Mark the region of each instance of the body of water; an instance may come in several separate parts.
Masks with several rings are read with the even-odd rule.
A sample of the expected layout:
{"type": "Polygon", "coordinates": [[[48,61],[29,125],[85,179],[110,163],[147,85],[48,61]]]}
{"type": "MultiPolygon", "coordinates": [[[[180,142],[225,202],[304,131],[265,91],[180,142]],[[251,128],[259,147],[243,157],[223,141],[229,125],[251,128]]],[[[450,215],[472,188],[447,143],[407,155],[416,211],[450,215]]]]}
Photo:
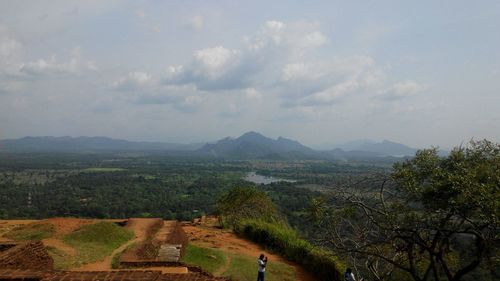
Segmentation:
{"type": "Polygon", "coordinates": [[[258,184],[268,184],[276,182],[296,182],[295,180],[291,180],[278,178],[265,176],[256,174],[255,172],[250,172],[245,176],[244,180],[252,182],[258,184]]]}

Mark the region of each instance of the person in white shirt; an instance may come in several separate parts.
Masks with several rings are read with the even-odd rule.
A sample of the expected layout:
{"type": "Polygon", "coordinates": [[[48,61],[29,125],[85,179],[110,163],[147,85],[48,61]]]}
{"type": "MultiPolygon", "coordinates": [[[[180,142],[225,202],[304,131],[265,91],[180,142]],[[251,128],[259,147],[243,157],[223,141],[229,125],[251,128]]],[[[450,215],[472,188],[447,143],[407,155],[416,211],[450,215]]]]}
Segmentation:
{"type": "Polygon", "coordinates": [[[261,254],[258,259],[257,264],[258,262],[258,274],[257,281],[264,281],[264,275],[266,268],[268,258],[263,255],[265,254],[261,254]]]}
{"type": "Polygon", "coordinates": [[[345,280],[346,281],[356,281],[356,280],[353,273],[352,272],[351,268],[347,268],[344,276],[345,280]]]}

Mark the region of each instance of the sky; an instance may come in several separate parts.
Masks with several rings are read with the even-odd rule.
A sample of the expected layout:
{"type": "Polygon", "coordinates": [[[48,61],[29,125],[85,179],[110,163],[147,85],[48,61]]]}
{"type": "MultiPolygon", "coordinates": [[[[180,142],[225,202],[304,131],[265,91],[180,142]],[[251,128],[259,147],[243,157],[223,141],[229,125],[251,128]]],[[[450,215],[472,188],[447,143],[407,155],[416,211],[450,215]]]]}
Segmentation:
{"type": "Polygon", "coordinates": [[[216,140],[228,136],[236,137],[247,131],[256,131],[273,138],[283,136],[314,146],[341,143],[357,139],[391,140],[420,148],[434,146],[449,148],[474,139],[500,140],[500,1],[433,1],[351,1],[188,1],[53,0],[49,1],[0,0],[0,139],[34,136],[103,136],[132,140],[179,142],[185,143],[216,140]]]}

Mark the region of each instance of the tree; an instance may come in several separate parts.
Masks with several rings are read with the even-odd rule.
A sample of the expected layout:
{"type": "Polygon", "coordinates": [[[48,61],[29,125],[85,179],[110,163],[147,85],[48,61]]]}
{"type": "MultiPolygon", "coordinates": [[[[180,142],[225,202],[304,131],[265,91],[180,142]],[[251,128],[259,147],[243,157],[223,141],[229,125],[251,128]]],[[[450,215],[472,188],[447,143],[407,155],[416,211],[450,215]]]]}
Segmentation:
{"type": "Polygon", "coordinates": [[[402,163],[395,164],[391,173],[363,180],[349,187],[351,191],[334,194],[335,206],[328,205],[326,201],[315,201],[312,206],[320,228],[326,236],[321,241],[351,257],[354,265],[363,265],[375,280],[395,280],[410,279],[419,281],[430,280],[464,280],[465,276],[481,266],[489,268],[491,272],[491,279],[498,278],[498,258],[500,239],[500,145],[484,140],[453,149],[447,157],[439,157],[436,149],[418,151],[415,157],[402,163]]]}
{"type": "Polygon", "coordinates": [[[274,204],[267,194],[254,188],[248,188],[236,187],[225,194],[217,201],[216,208],[221,225],[228,224],[231,226],[236,226],[239,221],[246,219],[259,219],[270,222],[274,221],[279,217],[278,212],[274,204]]]}

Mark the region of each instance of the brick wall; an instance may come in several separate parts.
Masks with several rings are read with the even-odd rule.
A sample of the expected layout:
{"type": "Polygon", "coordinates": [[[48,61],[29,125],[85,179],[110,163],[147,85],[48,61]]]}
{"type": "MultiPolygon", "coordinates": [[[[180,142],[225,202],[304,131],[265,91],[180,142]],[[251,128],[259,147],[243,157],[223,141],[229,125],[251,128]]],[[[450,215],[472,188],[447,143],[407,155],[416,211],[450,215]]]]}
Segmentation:
{"type": "Polygon", "coordinates": [[[47,271],[4,269],[0,269],[0,280],[5,281],[69,281],[139,281],[230,281],[230,279],[223,277],[216,277],[199,273],[173,274],[166,273],[162,275],[161,271],[136,270],[106,271],[87,272],[53,271],[47,271]]]}
{"type": "Polygon", "coordinates": [[[29,269],[52,270],[54,262],[47,252],[42,242],[40,241],[29,241],[31,242],[22,243],[15,246],[4,251],[0,252],[0,268],[5,269],[29,269]]]}
{"type": "Polygon", "coordinates": [[[175,229],[167,241],[167,243],[172,244],[178,244],[182,245],[181,252],[180,251],[181,257],[183,256],[185,251],[185,247],[188,241],[188,238],[182,227],[182,223],[178,222],[177,221],[175,228],[175,229]]]}

